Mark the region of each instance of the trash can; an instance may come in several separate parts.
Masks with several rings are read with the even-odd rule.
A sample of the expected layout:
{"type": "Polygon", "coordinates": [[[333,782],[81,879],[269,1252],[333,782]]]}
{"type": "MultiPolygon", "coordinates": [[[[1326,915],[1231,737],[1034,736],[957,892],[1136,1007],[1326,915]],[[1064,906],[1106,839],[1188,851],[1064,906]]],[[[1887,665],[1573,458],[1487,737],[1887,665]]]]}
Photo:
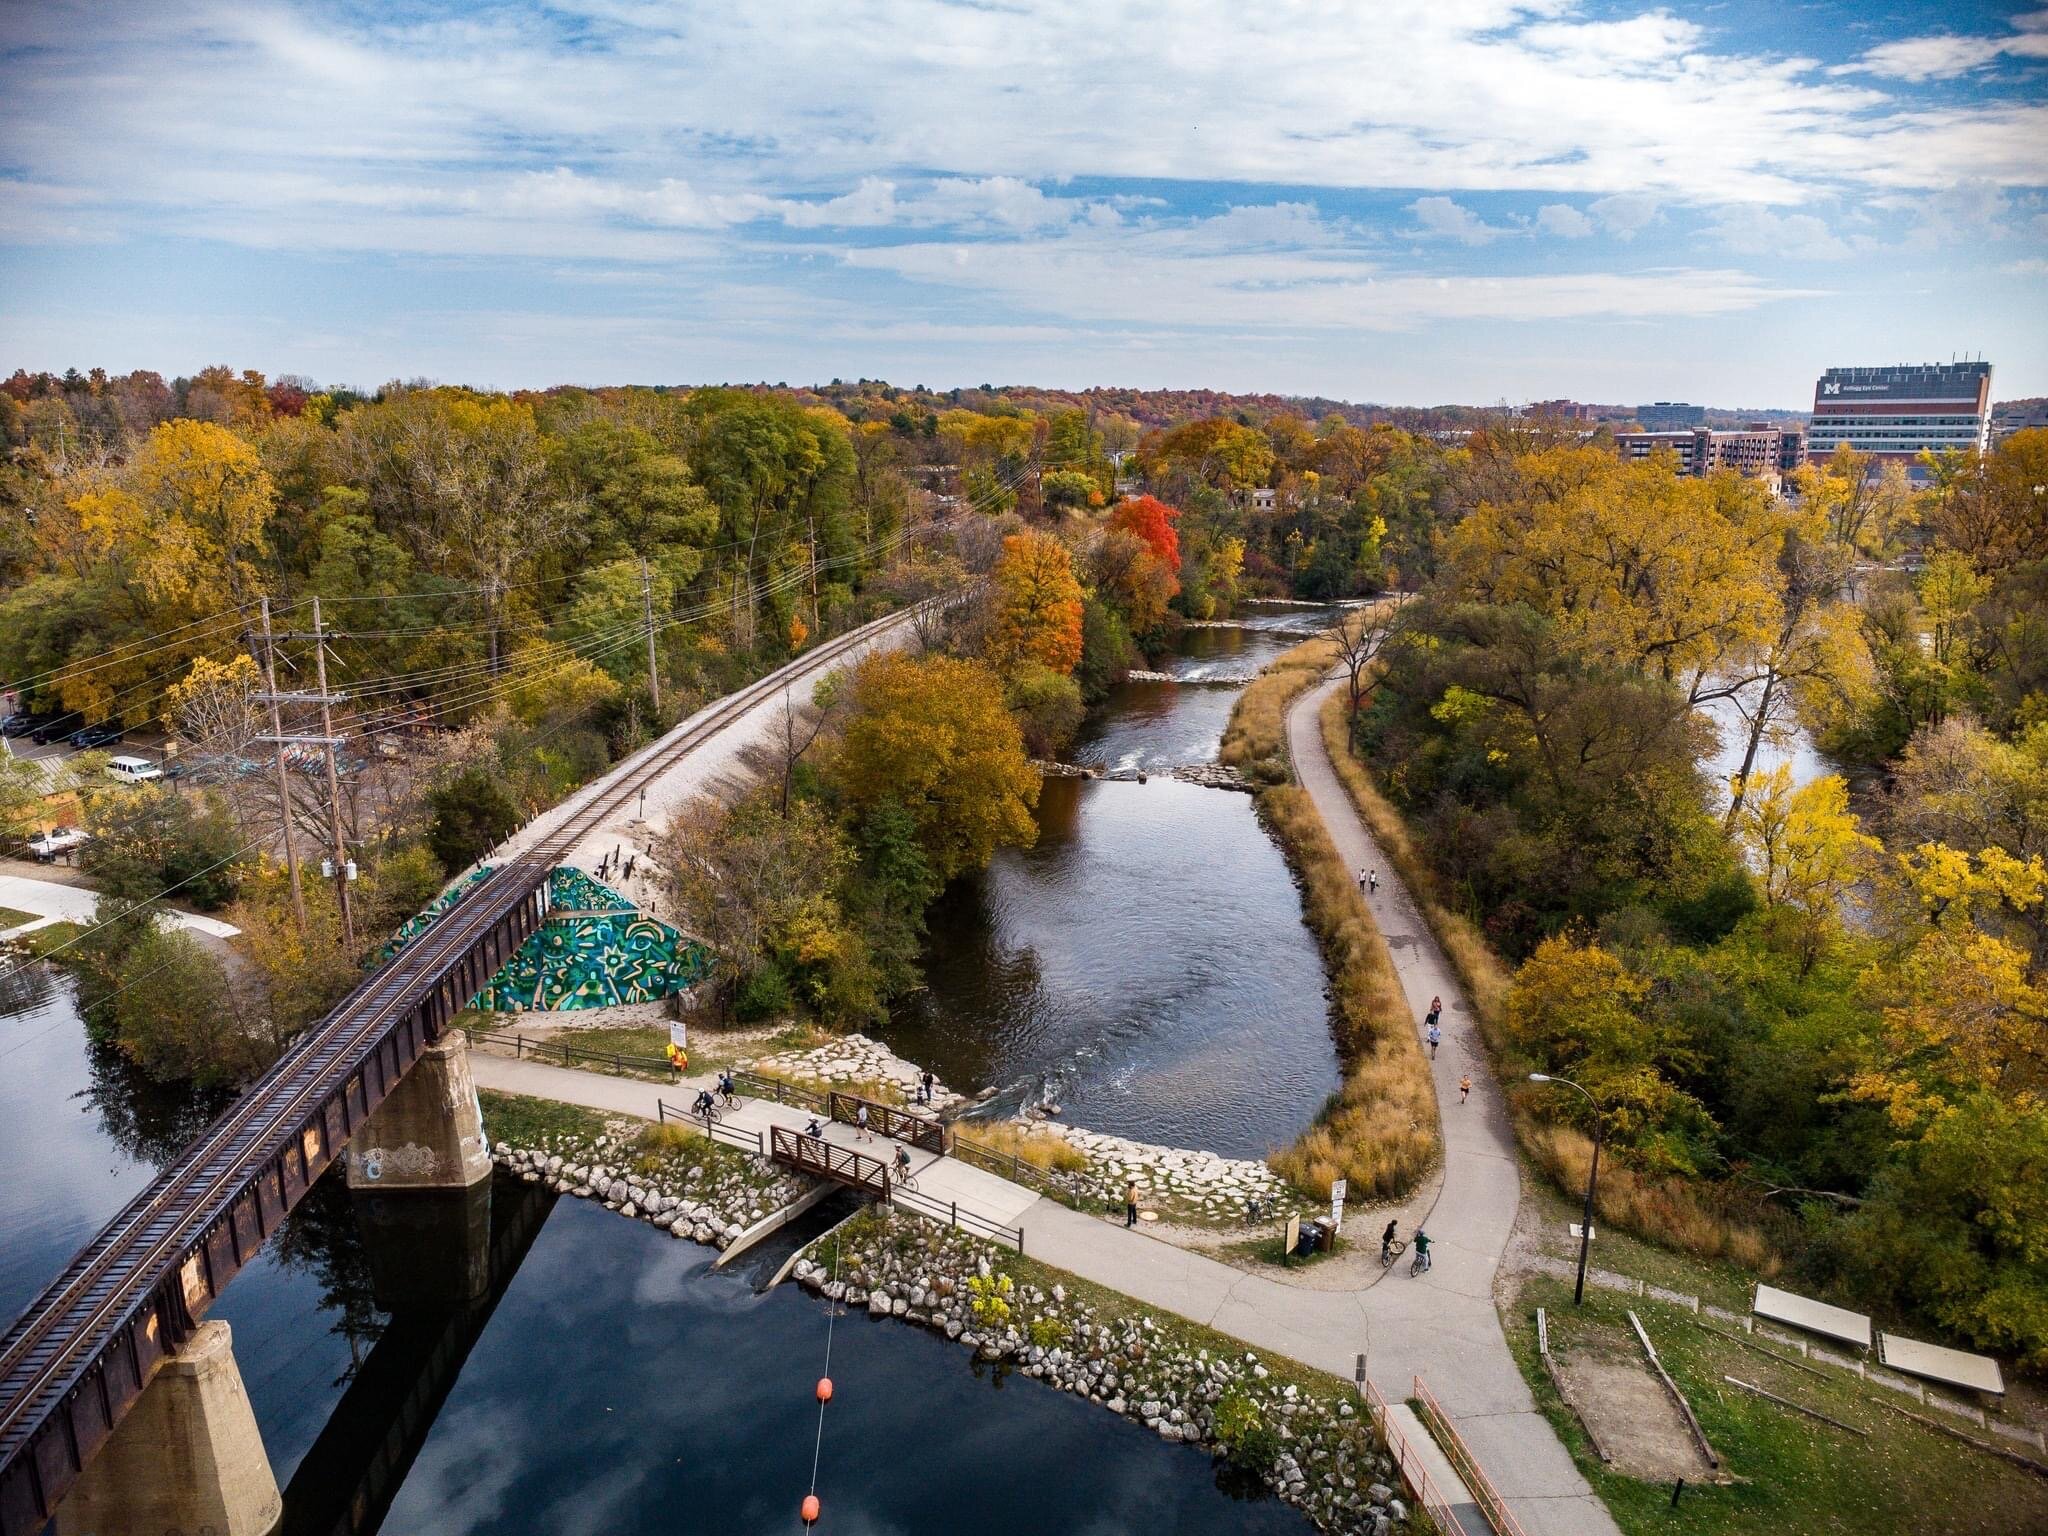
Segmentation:
{"type": "Polygon", "coordinates": [[[1296,1242],[1295,1253],[1297,1257],[1306,1257],[1316,1252],[1318,1248],[1317,1228],[1312,1224],[1301,1228],[1296,1242]]]}
{"type": "Polygon", "coordinates": [[[1312,1222],[1310,1230],[1314,1233],[1316,1251],[1327,1253],[1333,1252],[1336,1236],[1335,1224],[1327,1217],[1318,1217],[1312,1222]]]}

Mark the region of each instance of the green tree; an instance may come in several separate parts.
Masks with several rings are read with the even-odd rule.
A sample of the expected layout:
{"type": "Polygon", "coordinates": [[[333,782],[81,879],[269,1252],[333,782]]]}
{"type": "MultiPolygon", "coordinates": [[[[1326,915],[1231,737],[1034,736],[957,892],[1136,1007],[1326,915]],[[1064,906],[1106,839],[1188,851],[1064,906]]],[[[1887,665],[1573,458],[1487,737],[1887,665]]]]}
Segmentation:
{"type": "Polygon", "coordinates": [[[242,842],[224,805],[212,794],[198,800],[155,784],[115,788],[93,796],[85,821],[91,836],[82,853],[81,865],[105,894],[145,902],[165,893],[172,903],[211,911],[233,899],[239,879],[233,862],[242,851],[242,842]]]}
{"type": "Polygon", "coordinates": [[[472,765],[461,770],[431,793],[428,804],[432,817],[428,839],[429,847],[444,868],[455,872],[466,868],[521,825],[524,819],[505,782],[486,768],[472,765]]]}

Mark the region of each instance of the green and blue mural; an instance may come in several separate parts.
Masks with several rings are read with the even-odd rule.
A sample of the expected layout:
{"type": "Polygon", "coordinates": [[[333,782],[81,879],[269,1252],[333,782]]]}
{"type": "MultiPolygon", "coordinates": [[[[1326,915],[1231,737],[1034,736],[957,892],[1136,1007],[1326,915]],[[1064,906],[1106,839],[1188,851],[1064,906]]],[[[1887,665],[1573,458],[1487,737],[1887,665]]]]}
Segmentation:
{"type": "MultiPolygon", "coordinates": [[[[712,957],[707,949],[678,930],[641,914],[628,898],[566,865],[550,872],[550,917],[470,1003],[485,1011],[565,1011],[658,1000],[684,991],[708,975],[712,957]]],[[[389,960],[453,908],[490,870],[485,866],[401,927],[379,954],[389,960]]]]}

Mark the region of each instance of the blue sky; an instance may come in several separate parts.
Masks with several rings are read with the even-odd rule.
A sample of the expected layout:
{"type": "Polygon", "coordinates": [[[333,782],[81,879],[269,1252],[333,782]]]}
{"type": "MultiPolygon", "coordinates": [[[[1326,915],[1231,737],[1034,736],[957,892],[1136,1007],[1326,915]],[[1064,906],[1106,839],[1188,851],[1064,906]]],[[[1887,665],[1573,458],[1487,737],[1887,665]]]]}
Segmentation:
{"type": "Polygon", "coordinates": [[[1203,386],[1397,402],[1691,399],[1732,406],[1801,406],[1824,366],[1988,356],[1999,397],[2048,393],[2048,10],[2036,4],[1575,4],[1568,0],[1209,0],[935,4],[898,0],[557,0],[548,4],[0,0],[0,366],[192,369],[215,361],[368,386],[401,375],[492,385],[884,377],[900,383],[1203,386]]]}

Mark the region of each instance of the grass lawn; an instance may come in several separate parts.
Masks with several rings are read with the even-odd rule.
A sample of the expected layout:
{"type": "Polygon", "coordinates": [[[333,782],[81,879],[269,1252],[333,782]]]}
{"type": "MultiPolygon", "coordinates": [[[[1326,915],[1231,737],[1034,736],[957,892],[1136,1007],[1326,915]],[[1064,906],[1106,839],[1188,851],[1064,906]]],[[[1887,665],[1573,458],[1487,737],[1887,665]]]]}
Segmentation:
{"type": "Polygon", "coordinates": [[[83,926],[69,921],[60,921],[25,935],[14,941],[33,955],[43,956],[76,938],[83,932],[83,926]]]}
{"type": "Polygon", "coordinates": [[[478,1094],[487,1134],[491,1142],[504,1141],[519,1147],[536,1147],[543,1136],[593,1138],[607,1132],[612,1122],[605,1115],[588,1109],[547,1099],[480,1089],[478,1094]]]}
{"type": "MultiPolygon", "coordinates": [[[[1614,1271],[1664,1288],[1696,1296],[1729,1310],[1747,1313],[1758,1276],[1732,1263],[1679,1254],[1596,1220],[1589,1262],[1592,1267],[1614,1271]]],[[[1569,1225],[1580,1221],[1583,1202],[1562,1197],[1539,1171],[1524,1180],[1524,1197],[1539,1207],[1547,1252],[1576,1263],[1578,1244],[1569,1234],[1569,1225]]],[[[1781,1277],[1773,1283],[1811,1290],[1781,1277]]],[[[1832,1298],[1853,1306],[1852,1299],[1832,1298]]]]}
{"type": "Polygon", "coordinates": [[[0,932],[36,920],[37,914],[23,911],[0,905],[0,932]]]}
{"type": "MultiPolygon", "coordinates": [[[[1967,1533],[2048,1529],[2048,1481],[1919,1426],[1881,1406],[1889,1395],[1846,1378],[1810,1376],[1699,1327],[1689,1311],[1590,1289],[1583,1308],[1573,1308],[1569,1282],[1544,1276],[1530,1279],[1503,1320],[1512,1350],[1538,1402],[1625,1533],[1799,1532],[1804,1536],[1963,1536],[1967,1533]],[[1647,1484],[1614,1472],[1598,1460],[1576,1418],[1558,1396],[1536,1354],[1534,1310],[1545,1306],[1554,1355],[1597,1344],[1641,1358],[1625,1314],[1633,1306],[1669,1371],[1686,1395],[1733,1483],[1688,1487],[1676,1512],[1670,1508],[1670,1484],[1647,1484]],[[1723,1375],[1739,1378],[1867,1431],[1867,1438],[1846,1433],[1726,1384],[1723,1375]]],[[[1672,1287],[1699,1291],[1696,1275],[1672,1287]]]]}

